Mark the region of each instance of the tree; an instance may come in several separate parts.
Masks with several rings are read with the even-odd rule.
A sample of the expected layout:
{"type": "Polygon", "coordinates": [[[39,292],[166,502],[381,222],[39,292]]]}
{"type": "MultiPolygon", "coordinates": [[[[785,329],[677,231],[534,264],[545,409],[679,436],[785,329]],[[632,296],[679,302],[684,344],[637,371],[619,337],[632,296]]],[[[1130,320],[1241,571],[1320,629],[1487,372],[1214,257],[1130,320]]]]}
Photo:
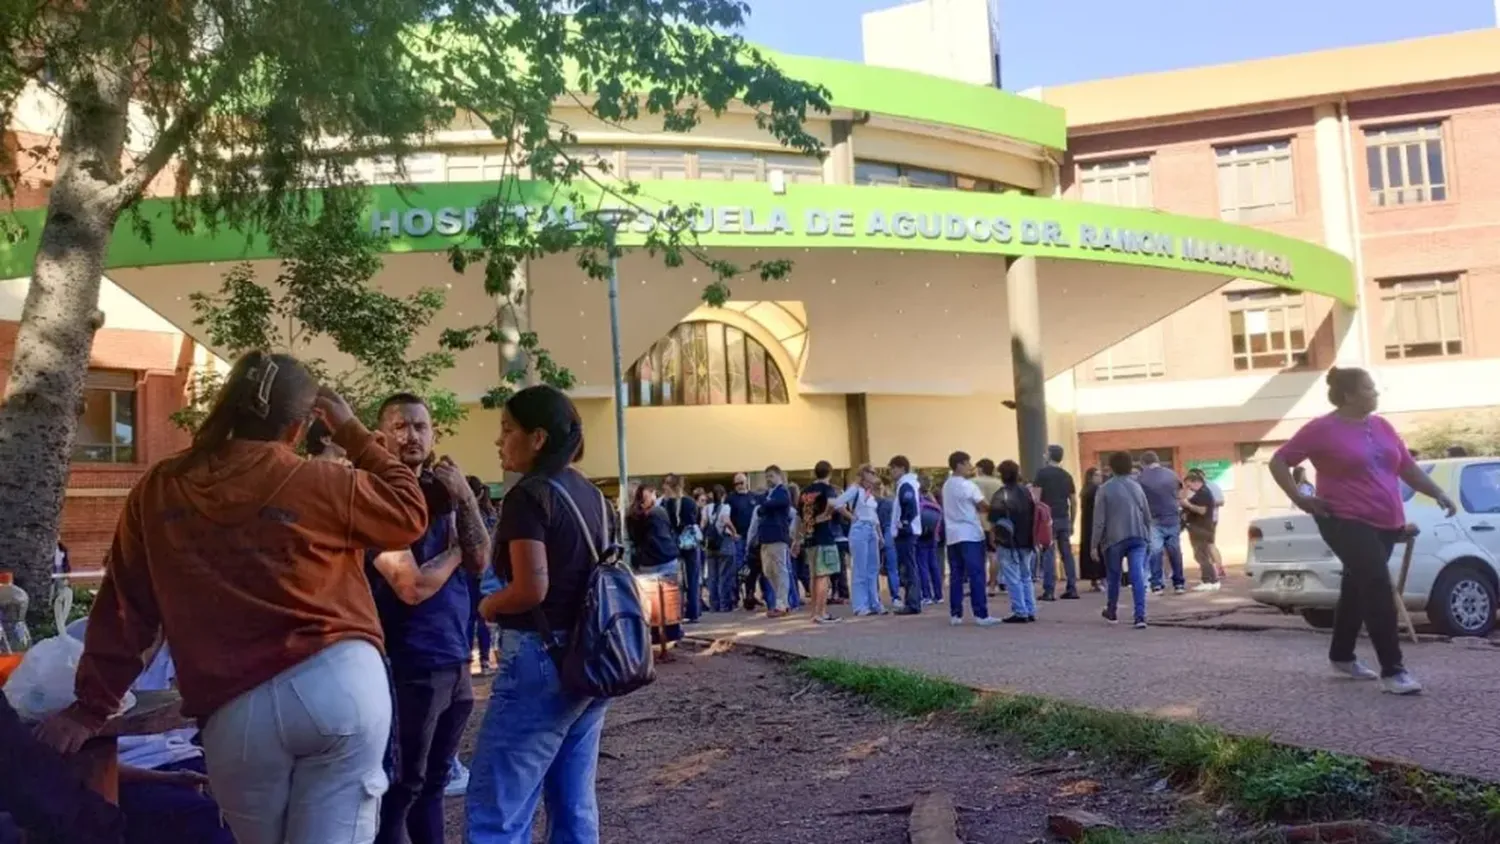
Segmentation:
{"type": "MultiPolygon", "coordinates": [[[[434,131],[470,120],[502,141],[516,172],[557,184],[559,194],[627,204],[641,201],[630,183],[572,187],[585,170],[567,151],[577,140],[552,118],[553,104],[567,98],[607,121],[655,118],[669,131],[689,132],[705,112],[720,113],[735,102],[753,110],[758,124],[789,147],[814,155],[821,147],[801,126],[809,111],[827,111],[826,91],[788,78],[733,32],[749,10],[738,0],[97,0],[90,2],[25,2],[0,5],[0,115],[6,121],[21,94],[41,90],[64,104],[58,144],[48,152],[55,172],[44,224],[38,233],[36,260],[0,416],[0,542],[21,583],[44,594],[92,338],[99,325],[97,296],[111,234],[123,215],[147,238],[153,225],[137,205],[148,185],[165,172],[174,176],[176,226],[278,233],[313,224],[323,206],[318,189],[359,191],[355,161],[379,155],[401,159],[434,131]]],[[[502,180],[472,243],[452,252],[456,271],[482,265],[485,287],[514,318],[523,300],[526,261],[573,250],[588,272],[604,274],[603,230],[507,213],[515,182],[502,180]]],[[[748,270],[773,278],[788,268],[775,262],[743,268],[699,256],[682,224],[692,209],[670,209],[644,247],[672,266],[697,255],[723,280],[748,270]]],[[[452,333],[449,345],[490,341],[533,353],[513,367],[507,383],[519,383],[546,362],[540,342],[513,318],[452,333]]],[[[728,289],[718,281],[704,289],[709,301],[722,301],[728,289]]],[[[0,172],[14,183],[15,162],[0,161],[0,172]]]]}
{"type": "Polygon", "coordinates": [[[1463,447],[1469,456],[1489,456],[1500,455],[1500,411],[1486,410],[1447,414],[1419,425],[1406,438],[1408,447],[1417,451],[1423,459],[1443,458],[1451,446],[1463,447]]]}
{"type": "MultiPolygon", "coordinates": [[[[414,392],[427,398],[438,432],[449,432],[467,413],[453,392],[435,387],[436,380],[454,365],[452,353],[441,349],[411,357],[408,352],[415,337],[441,311],[446,296],[439,288],[424,288],[407,297],[392,297],[369,284],[382,267],[380,240],[359,224],[360,206],[335,193],[335,201],[324,203],[324,210],[310,222],[273,235],[275,250],[282,255],[281,271],[271,285],[261,284],[251,263],[240,264],[227,271],[217,292],[190,294],[196,325],[204,329],[212,346],[234,357],[255,349],[282,351],[298,356],[322,382],[332,384],[370,427],[384,398],[396,392],[414,392]],[[317,338],[330,339],[337,350],[352,359],[353,367],[331,367],[326,361],[308,356],[309,345],[317,338]]],[[[214,368],[195,372],[191,404],[173,415],[174,423],[194,431],[209,410],[223,382],[214,368]]]]}

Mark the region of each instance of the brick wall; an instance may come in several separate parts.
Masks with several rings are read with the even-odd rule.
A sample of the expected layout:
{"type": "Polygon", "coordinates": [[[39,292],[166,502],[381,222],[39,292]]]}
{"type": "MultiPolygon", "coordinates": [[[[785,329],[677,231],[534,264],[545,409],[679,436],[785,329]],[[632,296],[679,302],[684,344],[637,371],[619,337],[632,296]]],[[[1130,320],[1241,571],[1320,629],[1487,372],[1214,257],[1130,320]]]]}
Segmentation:
{"type": "MultiPolygon", "coordinates": [[[[126,494],[149,465],[187,446],[189,437],[170,422],[169,416],[185,404],[187,374],[192,363],[193,343],[187,336],[167,333],[105,328],[96,334],[91,354],[91,367],[130,371],[136,373],[136,398],[135,415],[136,463],[126,464],[74,463],[70,470],[68,492],[62,515],[62,539],[68,546],[75,569],[100,566],[107,552],[126,494]]],[[[8,379],[19,323],[0,320],[0,392],[8,379]]]]}

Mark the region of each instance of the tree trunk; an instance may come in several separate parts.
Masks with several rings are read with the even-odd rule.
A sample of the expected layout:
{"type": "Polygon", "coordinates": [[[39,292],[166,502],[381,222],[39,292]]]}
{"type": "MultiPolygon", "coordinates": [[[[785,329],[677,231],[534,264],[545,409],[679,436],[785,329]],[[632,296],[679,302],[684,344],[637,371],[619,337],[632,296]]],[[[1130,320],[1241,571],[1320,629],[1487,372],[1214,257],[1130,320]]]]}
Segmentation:
{"type": "Polygon", "coordinates": [[[0,565],[12,570],[31,599],[29,618],[34,624],[50,614],[51,574],[70,463],[94,334],[102,321],[97,301],[108,246],[121,203],[113,188],[119,183],[130,89],[128,67],[102,61],[70,88],[56,173],[0,411],[0,549],[0,565]]]}
{"type": "MultiPolygon", "coordinates": [[[[530,313],[529,260],[522,260],[511,278],[509,294],[496,296],[497,318],[502,340],[497,346],[499,373],[501,379],[516,371],[524,373],[523,387],[535,385],[538,381],[536,373],[532,368],[529,353],[521,347],[519,341],[522,334],[531,331],[530,313]]],[[[502,477],[503,490],[507,492],[522,478],[519,473],[505,471],[502,477]]]]}

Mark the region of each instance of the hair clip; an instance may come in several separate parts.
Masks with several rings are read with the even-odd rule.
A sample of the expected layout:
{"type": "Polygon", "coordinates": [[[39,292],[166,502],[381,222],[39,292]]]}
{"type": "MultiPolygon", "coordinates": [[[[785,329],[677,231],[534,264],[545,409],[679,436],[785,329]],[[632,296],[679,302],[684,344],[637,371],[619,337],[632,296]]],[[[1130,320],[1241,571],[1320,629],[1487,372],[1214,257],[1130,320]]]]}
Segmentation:
{"type": "Polygon", "coordinates": [[[265,419],[269,416],[270,408],[270,399],[275,380],[279,371],[279,366],[268,357],[260,371],[258,387],[251,410],[261,419],[265,419]]]}

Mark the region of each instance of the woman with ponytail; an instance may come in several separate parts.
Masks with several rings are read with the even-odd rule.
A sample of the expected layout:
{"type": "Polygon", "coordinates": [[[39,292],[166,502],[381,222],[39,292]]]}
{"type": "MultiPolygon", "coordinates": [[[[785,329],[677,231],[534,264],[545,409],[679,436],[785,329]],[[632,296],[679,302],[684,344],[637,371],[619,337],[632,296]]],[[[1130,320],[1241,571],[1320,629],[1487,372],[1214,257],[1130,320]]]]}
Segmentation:
{"type": "Polygon", "coordinates": [[[584,437],[579,413],[565,394],[549,386],[534,386],[516,393],[504,406],[497,445],[503,469],[524,475],[503,500],[494,543],[494,566],[504,588],[482,600],[480,614],[501,628],[500,654],[487,710],[476,742],[467,797],[468,841],[472,844],[530,844],[537,805],[545,799],[551,841],[587,844],[600,841],[595,776],[607,700],[577,697],[563,690],[545,633],[561,639],[574,629],[597,555],[614,542],[616,520],[602,493],[572,465],[584,454],[584,437]]]}
{"type": "Polygon", "coordinates": [[[1332,368],[1327,375],[1328,398],[1335,410],[1306,424],[1274,454],[1269,467],[1274,479],[1296,506],[1315,517],[1321,536],[1344,566],[1329,655],[1334,671],[1359,680],[1380,680],[1387,692],[1400,695],[1421,693],[1422,685],[1404,668],[1388,560],[1407,523],[1399,481],[1432,498],[1452,517],[1457,510],[1452,500],[1417,464],[1391,424],[1375,414],[1379,395],[1371,378],[1362,368],[1332,368]],[[1379,674],[1356,659],[1355,646],[1362,626],[1367,630],[1381,666],[1379,674]],[[1291,468],[1309,459],[1317,470],[1318,484],[1315,495],[1299,488],[1291,468]]]}
{"type": "Polygon", "coordinates": [[[317,844],[374,841],[380,798],[388,786],[382,763],[390,735],[391,700],[383,657],[383,635],[364,570],[362,548],[404,547],[423,533],[428,516],[418,479],[357,419],[344,399],[319,385],[303,365],[288,355],[251,352],[237,361],[189,449],[152,467],[129,494],[106,564],[105,577],[92,609],[76,683],[77,702],[42,725],[39,734],[59,751],[74,752],[116,713],[123,695],[144,668],[142,659],[163,632],[174,657],[183,715],[199,719],[210,784],[239,844],[317,844]],[[313,418],[321,420],[353,465],[303,458],[294,451],[313,418]]]}

